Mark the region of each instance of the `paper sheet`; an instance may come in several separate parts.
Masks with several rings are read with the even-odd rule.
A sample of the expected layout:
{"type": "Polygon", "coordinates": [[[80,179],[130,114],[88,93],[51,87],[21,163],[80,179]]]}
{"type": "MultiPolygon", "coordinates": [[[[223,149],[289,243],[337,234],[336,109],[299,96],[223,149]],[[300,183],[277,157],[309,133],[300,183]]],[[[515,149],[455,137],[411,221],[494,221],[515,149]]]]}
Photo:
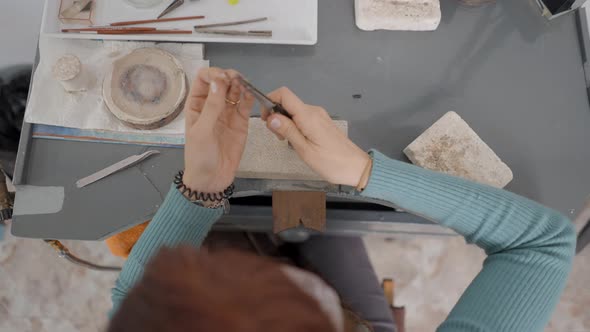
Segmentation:
{"type": "Polygon", "coordinates": [[[190,83],[200,68],[209,66],[209,62],[203,59],[203,44],[193,44],[140,42],[62,39],[48,37],[42,35],[39,42],[40,54],[40,61],[35,72],[31,91],[25,115],[25,122],[73,128],[133,133],[168,134],[184,134],[184,115],[182,114],[169,124],[159,129],[144,131],[131,128],[126,126],[110,113],[103,101],[102,92],[102,82],[113,61],[127,54],[134,49],[145,47],[158,47],[173,54],[183,65],[190,83]],[[87,92],[67,93],[58,81],[52,77],[52,67],[56,60],[66,54],[72,54],[78,56],[82,62],[85,70],[90,70],[95,79],[87,92]]]}

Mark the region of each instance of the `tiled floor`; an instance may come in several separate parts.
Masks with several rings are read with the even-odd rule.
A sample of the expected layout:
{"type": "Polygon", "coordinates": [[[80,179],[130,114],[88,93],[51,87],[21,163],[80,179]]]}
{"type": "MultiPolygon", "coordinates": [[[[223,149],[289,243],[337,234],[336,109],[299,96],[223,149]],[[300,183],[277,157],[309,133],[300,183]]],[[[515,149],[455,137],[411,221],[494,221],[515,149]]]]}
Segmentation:
{"type": "MultiPolygon", "coordinates": [[[[106,315],[110,307],[110,290],[116,278],[116,273],[92,271],[77,267],[56,256],[55,252],[40,240],[20,239],[9,236],[0,244],[0,332],[27,331],[103,331],[106,323],[106,315]]],[[[393,277],[397,282],[396,296],[397,304],[406,306],[408,331],[434,331],[437,325],[443,320],[471,279],[478,273],[484,258],[482,251],[475,247],[466,245],[461,237],[440,238],[422,237],[389,239],[381,237],[366,237],[365,242],[369,250],[371,258],[380,277],[393,277]]],[[[590,331],[590,247],[576,259],[570,281],[547,331],[572,332],[590,331]]],[[[103,243],[66,241],[67,246],[78,255],[101,263],[119,265],[122,261],[111,256],[103,243]]]]}
{"type": "MultiPolygon", "coordinates": [[[[91,271],[74,265],[61,258],[46,244],[40,240],[20,239],[9,236],[0,243],[0,332],[33,331],[53,332],[88,331],[103,331],[106,321],[106,314],[110,307],[110,288],[113,286],[117,273],[91,271]]],[[[101,242],[63,242],[79,256],[90,258],[94,261],[117,265],[122,264],[120,260],[110,255],[105,245],[101,242]]]]}
{"type": "MultiPolygon", "coordinates": [[[[379,237],[369,237],[364,239],[379,278],[393,277],[397,281],[396,296],[396,305],[406,306],[406,322],[408,331],[433,331],[445,318],[462,293],[481,268],[485,256],[482,250],[472,245],[467,245],[462,237],[450,238],[398,238],[393,240],[379,237]]],[[[586,248],[582,253],[575,258],[574,267],[568,283],[546,332],[590,332],[590,268],[590,248],[586,248]]]]}

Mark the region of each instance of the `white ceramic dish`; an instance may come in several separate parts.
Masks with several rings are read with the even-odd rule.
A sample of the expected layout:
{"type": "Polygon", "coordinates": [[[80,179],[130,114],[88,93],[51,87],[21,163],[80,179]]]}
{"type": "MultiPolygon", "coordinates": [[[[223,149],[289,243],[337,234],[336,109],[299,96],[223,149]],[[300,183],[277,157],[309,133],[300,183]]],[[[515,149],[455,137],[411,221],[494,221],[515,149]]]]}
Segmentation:
{"type": "MultiPolygon", "coordinates": [[[[221,29],[258,30],[273,30],[273,36],[268,38],[260,37],[245,37],[218,35],[211,35],[196,33],[189,35],[104,35],[91,34],[62,33],[61,28],[80,27],[79,25],[63,24],[58,20],[59,0],[46,0],[41,28],[41,33],[52,37],[65,38],[94,39],[163,41],[192,42],[256,43],[265,44],[313,45],[317,43],[318,25],[318,0],[242,0],[236,5],[230,5],[227,0],[209,0],[189,1],[165,17],[174,17],[204,15],[206,19],[149,24],[143,26],[192,30],[194,25],[206,24],[249,19],[261,17],[269,17],[267,21],[245,25],[223,28],[221,29]]],[[[113,22],[135,20],[153,19],[166,8],[171,1],[165,1],[160,5],[147,9],[137,9],[121,0],[97,0],[94,18],[94,25],[106,25],[113,22]]]]}

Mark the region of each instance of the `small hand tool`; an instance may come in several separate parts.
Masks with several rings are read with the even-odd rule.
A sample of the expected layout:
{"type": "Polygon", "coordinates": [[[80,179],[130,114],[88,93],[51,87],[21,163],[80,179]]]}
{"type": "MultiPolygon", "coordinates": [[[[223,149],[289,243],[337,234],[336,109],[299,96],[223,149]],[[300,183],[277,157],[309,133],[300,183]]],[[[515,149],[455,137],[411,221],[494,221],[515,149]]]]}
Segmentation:
{"type": "Polygon", "coordinates": [[[291,119],[292,117],[284,107],[279,103],[274,102],[258,89],[246,80],[241,77],[239,79],[246,89],[251,92],[261,105],[272,113],[278,113],[283,115],[291,119]]]}
{"type": "Polygon", "coordinates": [[[159,19],[168,14],[179,7],[184,4],[184,0],[173,0],[173,1],[157,18],[159,19]]]}
{"type": "MultiPolygon", "coordinates": [[[[159,19],[168,14],[179,7],[185,3],[185,0],[173,0],[173,1],[157,18],[159,19]]],[[[197,0],[189,0],[192,1],[199,1],[197,0]]]]}

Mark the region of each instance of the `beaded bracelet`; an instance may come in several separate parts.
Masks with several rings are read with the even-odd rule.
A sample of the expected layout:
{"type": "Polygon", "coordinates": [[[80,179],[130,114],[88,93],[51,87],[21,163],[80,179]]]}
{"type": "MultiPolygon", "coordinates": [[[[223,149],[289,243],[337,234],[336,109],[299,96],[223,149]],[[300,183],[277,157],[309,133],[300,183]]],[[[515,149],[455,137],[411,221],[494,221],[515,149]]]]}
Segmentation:
{"type": "Polygon", "coordinates": [[[222,192],[216,193],[204,193],[193,190],[189,188],[183,183],[183,179],[184,171],[180,170],[175,176],[174,184],[175,184],[177,189],[184,195],[187,196],[190,200],[209,201],[213,202],[220,201],[228,199],[233,195],[235,187],[233,183],[222,192]]]}

